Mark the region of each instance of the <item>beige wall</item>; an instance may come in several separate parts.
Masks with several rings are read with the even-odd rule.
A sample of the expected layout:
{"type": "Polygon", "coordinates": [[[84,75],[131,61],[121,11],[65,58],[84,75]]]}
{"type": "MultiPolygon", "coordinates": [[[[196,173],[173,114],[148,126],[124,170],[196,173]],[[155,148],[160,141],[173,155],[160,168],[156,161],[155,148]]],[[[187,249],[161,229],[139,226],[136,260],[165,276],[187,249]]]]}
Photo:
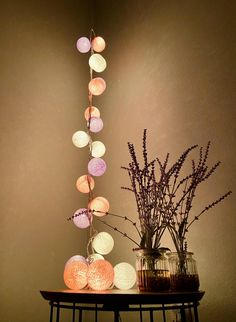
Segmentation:
{"type": "MultiPolygon", "coordinates": [[[[62,274],[64,262],[74,253],[85,253],[87,231],[79,232],[66,222],[66,218],[84,202],[84,196],[79,195],[74,186],[75,179],[86,169],[86,155],[72,146],[70,139],[74,131],[84,126],[83,111],[87,104],[86,89],[88,79],[86,57],[77,54],[74,44],[78,36],[88,34],[91,24],[91,9],[86,1],[24,1],[3,2],[1,13],[1,106],[0,110],[1,184],[0,188],[1,208],[0,242],[1,257],[0,320],[4,322],[17,321],[47,321],[48,307],[38,294],[39,289],[64,288],[62,274]]],[[[96,180],[96,194],[108,197],[113,212],[135,217],[135,204],[131,194],[121,190],[120,186],[128,183],[126,176],[119,168],[129,161],[126,143],[130,140],[140,146],[143,128],[148,128],[149,157],[162,156],[170,152],[173,160],[188,146],[196,143],[203,145],[212,140],[211,162],[222,160],[222,167],[201,189],[194,209],[198,210],[229,189],[236,191],[235,170],[235,6],[234,1],[208,1],[113,1],[95,1],[95,21],[96,33],[104,36],[108,44],[104,54],[109,66],[103,75],[107,82],[107,91],[93,102],[100,108],[105,125],[104,129],[98,136],[107,146],[106,160],[109,168],[104,176],[96,180]]],[[[189,246],[197,258],[202,290],[207,292],[200,308],[201,321],[213,322],[234,321],[235,315],[236,272],[235,267],[235,208],[233,195],[194,225],[189,235],[189,246]]],[[[107,258],[114,264],[124,260],[134,263],[133,245],[111,231],[115,241],[115,248],[107,258]]],[[[115,223],[135,237],[129,227],[116,221],[115,223]]],[[[108,229],[96,223],[99,230],[108,229]]],[[[167,236],[164,243],[171,246],[167,236]]]]}
{"type": "Polygon", "coordinates": [[[72,146],[71,136],[83,123],[80,109],[86,106],[88,98],[84,95],[86,86],[84,81],[88,75],[86,65],[75,48],[75,43],[80,33],[87,33],[90,27],[90,11],[88,2],[68,1],[1,1],[1,48],[0,52],[1,70],[0,146],[1,150],[0,169],[1,176],[0,195],[1,204],[0,245],[1,258],[0,273],[1,278],[0,297],[0,322],[20,321],[48,321],[48,306],[40,297],[39,290],[43,288],[65,288],[62,277],[64,262],[71,256],[84,251],[88,233],[84,231],[79,233],[74,227],[67,223],[66,218],[76,210],[82,199],[75,187],[75,181],[79,173],[83,156],[72,146]]]}

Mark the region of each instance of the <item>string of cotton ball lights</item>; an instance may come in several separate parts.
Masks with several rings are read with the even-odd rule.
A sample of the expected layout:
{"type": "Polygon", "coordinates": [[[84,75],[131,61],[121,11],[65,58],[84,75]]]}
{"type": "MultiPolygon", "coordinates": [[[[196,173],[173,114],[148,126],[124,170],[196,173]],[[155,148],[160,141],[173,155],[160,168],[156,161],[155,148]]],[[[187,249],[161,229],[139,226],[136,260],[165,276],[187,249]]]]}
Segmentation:
{"type": "Polygon", "coordinates": [[[84,114],[86,122],[86,130],[78,130],[72,136],[72,141],[75,147],[82,148],[89,146],[89,159],[87,168],[88,173],[80,175],[76,182],[76,187],[79,192],[84,194],[88,194],[88,202],[87,207],[80,208],[67,220],[72,220],[77,228],[82,229],[90,228],[90,237],[87,246],[87,258],[80,255],[74,255],[65,263],[63,279],[67,287],[73,290],[78,290],[87,288],[99,291],[105,290],[114,286],[118,288],[125,289],[132,288],[136,281],[136,273],[134,268],[128,263],[121,263],[113,267],[109,261],[105,260],[104,256],[110,253],[114,246],[114,241],[111,235],[106,232],[97,232],[93,226],[93,216],[102,217],[108,214],[110,206],[109,202],[104,196],[94,196],[95,181],[94,177],[102,176],[106,171],[107,167],[106,163],[102,158],[107,150],[104,143],[98,140],[93,140],[93,135],[100,132],[104,126],[100,111],[96,106],[93,106],[93,96],[99,96],[103,94],[106,89],[106,81],[101,77],[93,77],[93,72],[100,73],[106,69],[107,65],[105,58],[100,53],[105,49],[106,45],[105,41],[101,36],[96,36],[94,31],[91,29],[90,39],[86,37],[80,37],[77,41],[76,46],[79,52],[84,54],[90,52],[88,63],[90,70],[90,80],[88,84],[88,94],[89,106],[85,109],[84,114]]]}

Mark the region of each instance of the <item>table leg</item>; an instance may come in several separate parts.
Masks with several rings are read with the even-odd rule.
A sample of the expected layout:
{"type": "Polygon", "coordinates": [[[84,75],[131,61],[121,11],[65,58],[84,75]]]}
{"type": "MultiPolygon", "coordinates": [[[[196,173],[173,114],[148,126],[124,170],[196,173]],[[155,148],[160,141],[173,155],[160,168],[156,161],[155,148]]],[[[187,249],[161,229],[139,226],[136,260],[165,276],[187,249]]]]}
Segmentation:
{"type": "Polygon", "coordinates": [[[143,322],[142,309],[142,305],[140,303],[140,322],[143,322]]]}
{"type": "Polygon", "coordinates": [[[50,322],[53,322],[53,303],[52,302],[48,303],[50,304],[50,322]]]}
{"type": "Polygon", "coordinates": [[[198,315],[198,307],[197,309],[198,303],[197,303],[195,304],[194,305],[194,320],[195,322],[199,322],[198,315]]]}
{"type": "Polygon", "coordinates": [[[57,307],[56,316],[56,322],[59,322],[60,318],[60,303],[57,303],[57,307]]]}
{"type": "Polygon", "coordinates": [[[155,321],[153,319],[153,310],[148,311],[150,312],[150,322],[151,322],[155,321]]]}
{"type": "Polygon", "coordinates": [[[185,309],[183,306],[182,308],[180,308],[181,322],[186,322],[186,318],[185,309]]]}
{"type": "Polygon", "coordinates": [[[163,303],[162,305],[162,311],[163,317],[163,321],[166,322],[166,320],[165,307],[163,303]]]}
{"type": "Polygon", "coordinates": [[[119,322],[119,318],[120,316],[119,311],[114,311],[114,322],[119,322]]]}

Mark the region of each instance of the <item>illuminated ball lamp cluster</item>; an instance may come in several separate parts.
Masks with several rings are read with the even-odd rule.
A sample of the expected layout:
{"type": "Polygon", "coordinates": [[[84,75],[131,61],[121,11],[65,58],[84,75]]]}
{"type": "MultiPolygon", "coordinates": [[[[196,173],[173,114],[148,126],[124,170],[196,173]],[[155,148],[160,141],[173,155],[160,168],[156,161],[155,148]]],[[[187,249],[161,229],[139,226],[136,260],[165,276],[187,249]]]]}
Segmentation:
{"type": "Polygon", "coordinates": [[[73,256],[66,262],[64,272],[64,281],[67,287],[73,290],[78,290],[86,288],[98,291],[103,291],[114,286],[119,289],[127,290],[133,287],[136,282],[136,271],[129,263],[123,262],[118,264],[113,267],[111,263],[104,259],[103,255],[109,254],[113,248],[114,244],[114,241],[111,235],[106,232],[100,232],[93,238],[92,246],[96,253],[92,254],[86,260],[83,256],[77,255],[73,256]]]}

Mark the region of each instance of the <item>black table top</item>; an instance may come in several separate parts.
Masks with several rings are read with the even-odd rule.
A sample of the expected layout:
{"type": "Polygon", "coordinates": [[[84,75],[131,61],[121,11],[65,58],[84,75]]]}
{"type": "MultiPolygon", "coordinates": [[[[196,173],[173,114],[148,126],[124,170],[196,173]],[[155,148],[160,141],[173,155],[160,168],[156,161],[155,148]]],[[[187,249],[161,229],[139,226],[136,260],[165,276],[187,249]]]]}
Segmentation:
{"type": "Polygon", "coordinates": [[[84,290],[80,290],[76,291],[67,289],[68,290],[41,290],[40,292],[44,299],[48,301],[55,302],[79,303],[96,304],[113,304],[122,301],[128,304],[163,304],[184,303],[197,302],[201,300],[205,292],[204,291],[190,292],[142,292],[136,289],[126,290],[122,290],[114,289],[102,291],[84,290]]]}

